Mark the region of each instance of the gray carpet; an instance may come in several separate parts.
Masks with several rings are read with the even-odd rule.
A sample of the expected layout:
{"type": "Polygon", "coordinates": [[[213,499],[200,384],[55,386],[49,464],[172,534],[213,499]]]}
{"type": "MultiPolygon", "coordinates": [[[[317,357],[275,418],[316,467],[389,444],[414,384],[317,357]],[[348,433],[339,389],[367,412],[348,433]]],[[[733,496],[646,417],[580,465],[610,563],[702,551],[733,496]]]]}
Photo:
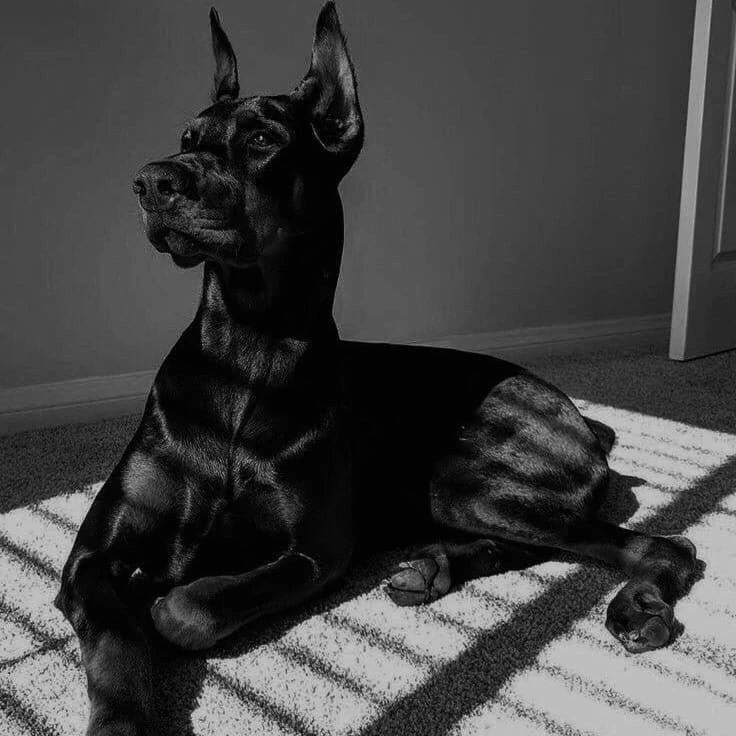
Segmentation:
{"type": "MultiPolygon", "coordinates": [[[[416,736],[435,734],[732,734],[736,714],[736,355],[726,354],[687,364],[670,363],[663,356],[632,353],[538,360],[529,366],[573,395],[585,413],[615,428],[619,438],[610,461],[614,474],[607,514],[631,527],[661,533],[687,533],[696,544],[706,569],[676,613],[684,628],[670,648],[638,656],[628,655],[603,629],[605,607],[621,581],[615,573],[600,566],[562,559],[468,583],[434,604],[416,609],[394,608],[380,586],[397,555],[389,553],[356,570],[338,591],[292,614],[252,626],[235,641],[205,657],[161,656],[155,667],[161,734],[250,734],[396,734],[416,736]]],[[[1,437],[0,443],[0,735],[82,734],[87,700],[77,645],[68,626],[50,604],[76,527],[135,427],[134,418],[1,437]]]]}

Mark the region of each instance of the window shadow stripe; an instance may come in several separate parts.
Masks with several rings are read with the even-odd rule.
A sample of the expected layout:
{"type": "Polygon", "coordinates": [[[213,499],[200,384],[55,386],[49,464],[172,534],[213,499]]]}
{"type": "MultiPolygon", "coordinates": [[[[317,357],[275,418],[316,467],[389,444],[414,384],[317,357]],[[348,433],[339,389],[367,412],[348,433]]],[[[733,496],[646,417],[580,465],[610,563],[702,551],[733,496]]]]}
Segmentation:
{"type": "MultiPolygon", "coordinates": [[[[505,682],[516,673],[531,665],[545,646],[568,631],[576,621],[586,616],[613,587],[607,574],[601,581],[591,577],[589,570],[583,569],[552,585],[532,602],[520,606],[512,616],[493,630],[478,636],[474,644],[452,661],[446,664],[413,692],[397,700],[387,712],[359,732],[361,736],[392,735],[398,722],[402,723],[402,736],[426,736],[426,718],[431,718],[435,735],[447,733],[455,724],[479,706],[496,696],[505,682]],[[531,626],[543,634],[532,640],[526,639],[531,626]],[[569,598],[571,587],[578,588],[579,595],[574,599],[569,598]],[[422,719],[415,716],[417,712],[423,713],[422,719]]],[[[680,493],[666,506],[661,508],[640,525],[634,525],[638,530],[658,534],[681,534],[732,494],[736,477],[736,459],[732,459],[680,493]]]]}
{"type": "Polygon", "coordinates": [[[497,701],[508,710],[512,710],[519,718],[530,720],[535,724],[541,726],[546,734],[557,736],[591,736],[590,731],[582,731],[567,723],[561,723],[552,717],[548,712],[525,703],[521,703],[514,699],[504,696],[500,696],[497,701]]]}
{"type": "Polygon", "coordinates": [[[0,550],[4,550],[18,559],[30,566],[43,577],[56,582],[60,579],[60,573],[48,562],[35,555],[28,550],[20,546],[8,539],[4,533],[0,532],[0,550]]]}
{"type": "Polygon", "coordinates": [[[8,668],[22,663],[25,661],[38,655],[42,655],[52,651],[57,653],[64,659],[64,652],[58,648],[69,641],[71,637],[61,637],[58,639],[43,643],[42,645],[33,650],[21,655],[6,659],[0,659],[0,669],[8,668]]]}
{"type": "Polygon", "coordinates": [[[343,671],[338,670],[327,662],[317,658],[307,649],[292,643],[287,644],[281,643],[275,643],[273,647],[292,662],[300,664],[317,673],[372,704],[381,706],[386,705],[386,700],[362,683],[343,671]]]}
{"type": "Polygon", "coordinates": [[[357,622],[331,611],[326,613],[325,617],[332,623],[362,638],[366,639],[369,643],[382,649],[387,653],[397,655],[419,667],[436,666],[437,658],[419,653],[407,647],[397,638],[389,635],[370,625],[357,622]]]}
{"type": "Polygon", "coordinates": [[[246,685],[237,681],[209,665],[207,669],[207,675],[218,685],[244,703],[254,706],[267,717],[281,726],[302,736],[321,736],[318,732],[313,730],[296,714],[290,712],[269,700],[246,685]]]}
{"type": "MultiPolygon", "coordinates": [[[[648,457],[658,458],[666,462],[673,462],[685,464],[697,468],[703,475],[712,470],[716,464],[711,462],[707,463],[690,459],[684,459],[672,452],[668,453],[661,450],[655,450],[651,448],[641,448],[629,442],[621,442],[616,444],[616,449],[620,449],[645,453],[648,457]]],[[[660,438],[660,442],[666,442],[666,438],[660,438]]],[[[724,457],[721,462],[727,461],[729,457],[724,457]]],[[[614,464],[618,457],[617,455],[614,459],[614,464]]],[[[673,473],[671,469],[666,472],[673,473]]],[[[631,462],[637,462],[635,459],[631,462]]]]}
{"type": "Polygon", "coordinates": [[[21,701],[15,692],[5,685],[0,685],[0,703],[12,719],[23,726],[34,736],[59,736],[60,732],[51,726],[37,713],[32,708],[21,701]]]}
{"type": "Polygon", "coordinates": [[[60,515],[45,508],[39,505],[33,505],[28,508],[32,511],[31,512],[40,516],[55,525],[75,535],[78,531],[80,525],[76,524],[60,515]]]}
{"type": "Polygon", "coordinates": [[[38,641],[42,642],[40,648],[49,649],[53,649],[67,662],[77,666],[81,666],[81,661],[74,651],[70,652],[63,648],[65,644],[69,643],[75,639],[75,635],[52,636],[31,620],[28,614],[5,601],[0,596],[0,612],[7,617],[19,624],[32,634],[38,641]]]}
{"type": "Polygon", "coordinates": [[[559,679],[563,682],[576,687],[585,694],[597,701],[608,705],[613,709],[617,709],[627,713],[638,714],[652,722],[676,732],[690,733],[698,730],[692,724],[686,723],[679,718],[655,709],[640,701],[634,701],[616,689],[591,681],[567,667],[546,665],[539,667],[539,670],[559,679]]]}
{"type": "MultiPolygon", "coordinates": [[[[714,684],[702,675],[691,673],[677,669],[677,665],[646,658],[639,658],[636,664],[646,671],[651,674],[676,680],[686,686],[707,691],[719,699],[732,705],[736,705],[736,696],[714,684]]],[[[619,646],[606,630],[602,628],[599,632],[594,632],[584,629],[577,629],[572,633],[571,640],[578,642],[583,642],[604,653],[615,655],[619,654],[619,646]]],[[[717,670],[722,670],[723,674],[728,674],[721,668],[717,667],[712,660],[702,656],[703,652],[699,653],[692,650],[687,652],[687,658],[701,664],[707,665],[717,670]]]]}

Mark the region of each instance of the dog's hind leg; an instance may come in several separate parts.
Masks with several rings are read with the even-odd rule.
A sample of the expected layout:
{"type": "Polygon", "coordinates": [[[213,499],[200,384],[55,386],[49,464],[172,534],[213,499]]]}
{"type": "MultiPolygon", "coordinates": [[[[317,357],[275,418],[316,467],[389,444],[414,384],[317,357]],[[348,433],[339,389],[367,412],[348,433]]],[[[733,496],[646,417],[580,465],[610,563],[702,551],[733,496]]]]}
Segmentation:
{"type": "Polygon", "coordinates": [[[485,538],[469,541],[445,541],[425,546],[417,550],[393,572],[387,587],[388,594],[397,605],[417,605],[435,600],[448,592],[451,587],[473,579],[529,566],[544,560],[547,556],[543,550],[512,542],[485,538]]]}
{"type": "MultiPolygon", "coordinates": [[[[457,524],[461,516],[457,507],[451,518],[456,530],[477,534],[486,533],[502,551],[507,543],[510,550],[528,549],[526,545],[537,545],[540,551],[554,549],[574,553],[609,564],[623,571],[630,579],[609,605],[606,626],[628,651],[635,653],[663,646],[671,640],[675,624],[673,605],[686,591],[696,569],[696,551],[694,545],[683,536],[664,537],[648,535],[594,519],[581,518],[564,525],[553,523],[532,528],[533,515],[520,516],[515,527],[509,517],[505,527],[483,522],[484,514],[477,514],[479,506],[475,504],[461,524],[457,524]]],[[[409,574],[405,574],[401,581],[408,588],[409,574]]]]}
{"type": "Polygon", "coordinates": [[[680,536],[651,536],[595,520],[575,525],[560,537],[560,548],[608,563],[622,570],[630,579],[614,598],[608,608],[606,626],[628,651],[635,653],[663,646],[671,640],[675,623],[673,605],[686,591],[696,570],[697,556],[695,547],[687,538],[680,536]]]}
{"type": "Polygon", "coordinates": [[[560,534],[556,540],[551,539],[547,530],[543,548],[511,540],[484,538],[468,542],[440,542],[419,549],[393,572],[386,590],[396,604],[406,606],[432,602],[447,593],[451,587],[472,579],[522,568],[548,559],[551,548],[575,553],[610,564],[622,570],[630,579],[609,604],[606,626],[628,651],[636,653],[659,647],[670,641],[674,627],[674,603],[685,591],[695,570],[696,550],[690,541],[681,536],[663,537],[649,536],[600,521],[580,522],[560,534]]]}
{"type": "Polygon", "coordinates": [[[528,374],[518,374],[495,386],[472,416],[459,429],[456,440],[436,466],[429,490],[432,521],[447,532],[570,552],[608,563],[621,569],[631,580],[608,607],[608,627],[630,652],[660,647],[670,640],[674,624],[673,603],[684,594],[696,568],[695,549],[686,539],[649,536],[599,521],[596,516],[607,491],[609,473],[605,455],[613,439],[611,432],[607,438],[596,423],[586,421],[568,398],[548,384],[528,374]]]}

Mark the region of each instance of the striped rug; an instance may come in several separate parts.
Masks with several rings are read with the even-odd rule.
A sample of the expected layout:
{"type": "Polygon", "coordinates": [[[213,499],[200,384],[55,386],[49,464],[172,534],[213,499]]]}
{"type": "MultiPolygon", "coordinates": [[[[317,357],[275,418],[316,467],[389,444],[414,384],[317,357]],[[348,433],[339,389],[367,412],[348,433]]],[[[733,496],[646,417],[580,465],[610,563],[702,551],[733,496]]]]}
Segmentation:
{"type": "MultiPolygon", "coordinates": [[[[494,734],[505,736],[577,735],[733,734],[736,722],[736,418],[731,432],[592,400],[594,390],[576,401],[585,414],[615,428],[619,438],[610,460],[614,475],[610,516],[625,513],[625,526],[660,533],[684,533],[695,543],[706,568],[675,612],[684,629],[669,648],[637,656],[626,653],[604,630],[605,607],[622,581],[615,573],[601,566],[561,559],[468,583],[434,604],[413,609],[394,607],[381,586],[397,556],[388,554],[355,571],[342,589],[302,610],[252,627],[233,643],[206,656],[161,656],[156,665],[156,697],[161,718],[157,733],[181,736],[397,734],[403,736],[494,734]]],[[[0,444],[0,735],[79,736],[85,727],[87,704],[78,646],[68,625],[51,604],[75,531],[101,481],[132,431],[132,419],[6,437],[0,444]]]]}

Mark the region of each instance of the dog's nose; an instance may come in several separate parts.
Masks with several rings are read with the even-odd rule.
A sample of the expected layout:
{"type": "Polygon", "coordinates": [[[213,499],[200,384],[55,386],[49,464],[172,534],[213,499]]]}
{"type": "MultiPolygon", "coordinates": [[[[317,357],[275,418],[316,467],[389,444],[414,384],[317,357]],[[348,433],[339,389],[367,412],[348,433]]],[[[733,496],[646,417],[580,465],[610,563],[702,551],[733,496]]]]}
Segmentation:
{"type": "Polygon", "coordinates": [[[133,190],[138,196],[142,207],[148,210],[169,208],[174,204],[180,195],[186,194],[191,184],[191,178],[189,172],[185,166],[175,161],[164,161],[147,164],[137,173],[133,181],[133,190]]]}

